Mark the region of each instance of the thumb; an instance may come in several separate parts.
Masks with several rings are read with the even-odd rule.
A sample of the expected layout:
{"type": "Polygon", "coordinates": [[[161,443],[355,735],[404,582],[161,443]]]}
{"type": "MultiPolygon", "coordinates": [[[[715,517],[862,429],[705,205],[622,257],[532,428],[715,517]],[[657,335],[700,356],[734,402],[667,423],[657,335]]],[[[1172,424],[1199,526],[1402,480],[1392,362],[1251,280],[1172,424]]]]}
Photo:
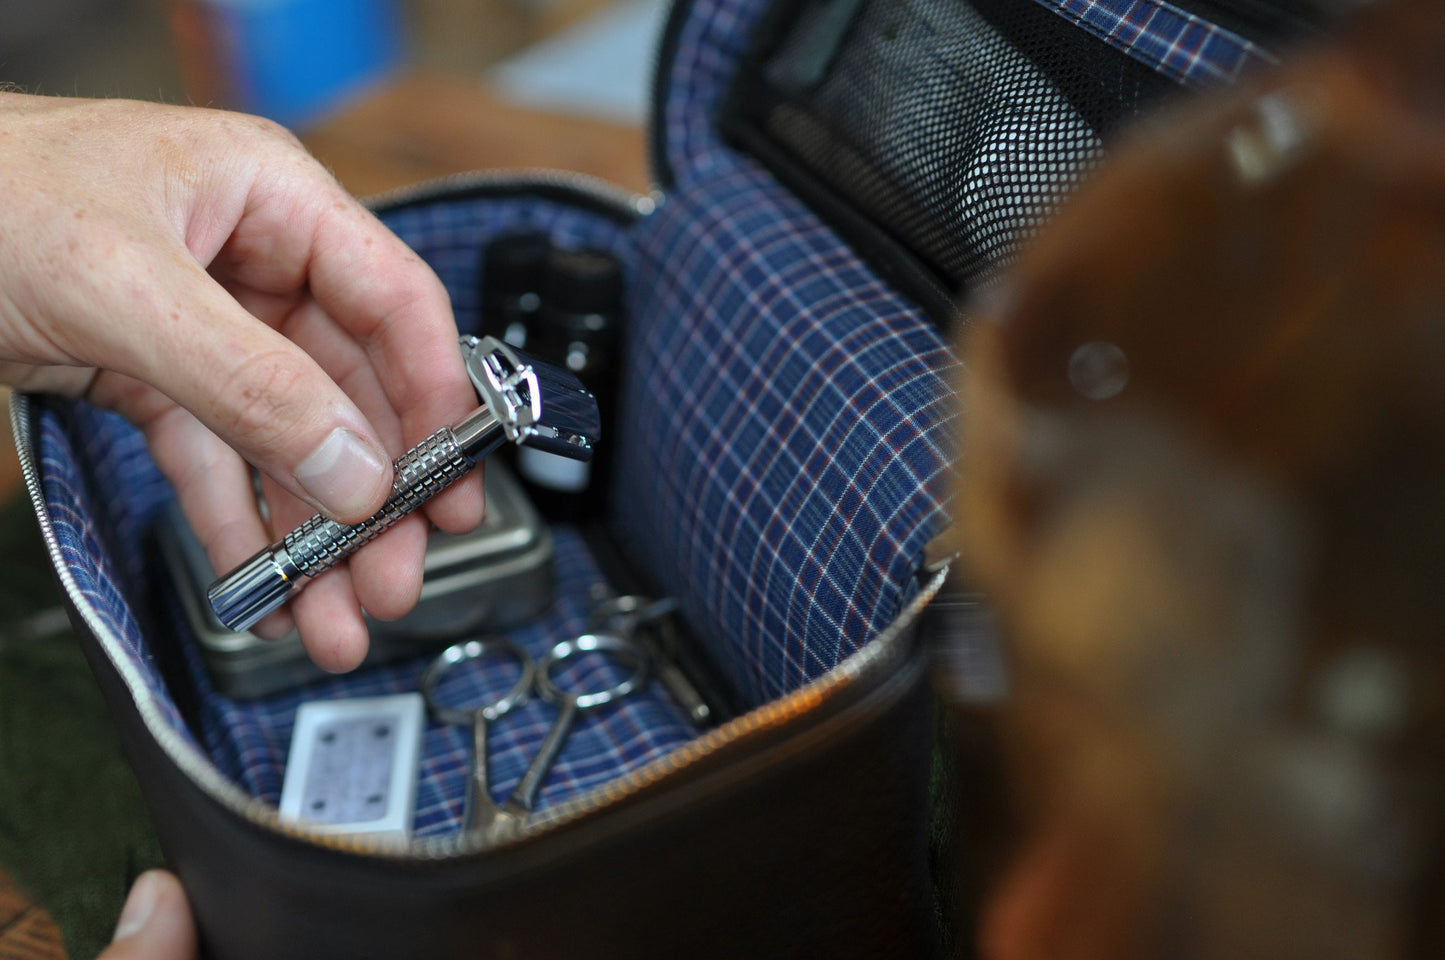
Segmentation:
{"type": "Polygon", "coordinates": [[[197,937],[186,896],[178,880],[171,873],[155,870],[141,875],[133,885],[119,919],[112,943],[96,960],[196,960],[198,952],[197,937]]]}

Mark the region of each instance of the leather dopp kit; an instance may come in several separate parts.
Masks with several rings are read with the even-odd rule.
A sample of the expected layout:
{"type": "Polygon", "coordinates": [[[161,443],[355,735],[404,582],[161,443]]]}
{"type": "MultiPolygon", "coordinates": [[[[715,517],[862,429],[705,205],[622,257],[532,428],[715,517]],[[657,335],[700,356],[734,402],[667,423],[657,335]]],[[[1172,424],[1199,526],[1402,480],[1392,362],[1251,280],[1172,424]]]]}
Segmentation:
{"type": "Polygon", "coordinates": [[[207,956],[222,960],[352,958],[934,957],[949,941],[929,827],[936,702],[922,620],[947,578],[925,549],[945,530],[957,444],[955,343],[967,309],[1129,122],[1168,100],[1270,63],[1269,43],[1293,24],[1259,21],[1250,4],[1040,0],[675,0],[659,45],[649,133],[656,190],[640,197],[576,175],[477,173],[379,198],[376,214],[435,270],[450,295],[480,409],[399,467],[395,502],[360,530],[317,522],[276,543],[234,578],[210,567],[135,428],[86,402],[34,394],[16,397],[13,421],[29,492],[77,630],[151,811],[164,854],[189,893],[207,956]],[[368,661],[349,675],[327,676],[308,664],[296,637],[270,644],[247,632],[252,622],[429,493],[429,484],[478,463],[487,480],[489,516],[471,536],[432,534],[421,604],[402,621],[374,624],[368,661]]]}

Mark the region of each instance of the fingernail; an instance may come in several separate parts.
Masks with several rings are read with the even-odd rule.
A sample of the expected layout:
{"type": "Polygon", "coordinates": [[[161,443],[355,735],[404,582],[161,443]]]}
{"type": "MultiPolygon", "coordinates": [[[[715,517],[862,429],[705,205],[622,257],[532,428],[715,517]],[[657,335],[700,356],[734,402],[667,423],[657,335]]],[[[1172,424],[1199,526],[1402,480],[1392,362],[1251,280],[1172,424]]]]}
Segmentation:
{"type": "Polygon", "coordinates": [[[347,428],[337,426],[297,467],[293,476],[323,511],[335,517],[353,516],[370,508],[386,465],[371,445],[347,428]]]}
{"type": "Polygon", "coordinates": [[[138,932],[145,926],[154,911],[159,891],[159,878],[151,873],[145,873],[138,878],[130,891],[119,918],[112,942],[121,940],[138,932]]]}

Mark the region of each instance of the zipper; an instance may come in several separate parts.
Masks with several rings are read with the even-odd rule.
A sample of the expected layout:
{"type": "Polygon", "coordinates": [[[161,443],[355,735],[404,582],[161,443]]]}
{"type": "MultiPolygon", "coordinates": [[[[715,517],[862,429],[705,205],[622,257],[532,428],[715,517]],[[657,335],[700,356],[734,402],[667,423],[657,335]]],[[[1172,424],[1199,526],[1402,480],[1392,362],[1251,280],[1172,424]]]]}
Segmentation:
{"type": "Polygon", "coordinates": [[[944,583],[947,570],[935,573],[902,612],[877,636],[825,674],[784,697],[757,708],[707,732],[665,756],[545,811],[513,842],[498,848],[470,838],[415,838],[405,846],[360,836],[341,836],[308,830],[302,825],[280,821],[276,808],[250,795],[222,775],[207,757],[169,726],[141,676],[124,653],[122,641],[79,588],[65,563],[41,486],[35,448],[35,401],[29,394],[17,393],[12,399],[11,419],[21,471],[48,555],[71,607],[78,613],[130,693],[143,725],[174,763],[204,791],[224,807],[255,826],[317,845],[356,854],[412,863],[481,856],[523,845],[563,825],[600,811],[657,784],[681,775],[722,749],[793,721],[902,660],[907,651],[909,631],[944,583]]]}
{"type": "Polygon", "coordinates": [[[666,153],[666,102],[669,92],[669,72],[674,60],[683,26],[693,8],[693,0],[672,0],[659,42],[654,47],[651,88],[651,120],[648,139],[649,164],[655,187],[655,199],[659,202],[675,185],[675,177],[666,153]]]}
{"type": "Polygon", "coordinates": [[[532,196],[563,201],[606,216],[626,225],[653,212],[658,204],[656,195],[639,195],[599,178],[572,171],[544,169],[533,170],[473,171],[449,175],[385,191],[365,199],[366,206],[376,212],[390,212],[443,199],[455,200],[473,197],[532,196]]]}
{"type": "Polygon", "coordinates": [[[120,675],[148,731],[186,774],[224,806],[251,821],[282,829],[275,813],[267,804],[249,795],[221,775],[196,747],[177,734],[164,720],[145,683],[127,657],[123,656],[121,641],[79,588],[65,563],[41,486],[35,453],[33,399],[28,393],[18,392],[11,397],[11,420],[22,477],[39,525],[46,551],[59,578],[62,590],[89,630],[99,641],[108,660],[120,675]]]}

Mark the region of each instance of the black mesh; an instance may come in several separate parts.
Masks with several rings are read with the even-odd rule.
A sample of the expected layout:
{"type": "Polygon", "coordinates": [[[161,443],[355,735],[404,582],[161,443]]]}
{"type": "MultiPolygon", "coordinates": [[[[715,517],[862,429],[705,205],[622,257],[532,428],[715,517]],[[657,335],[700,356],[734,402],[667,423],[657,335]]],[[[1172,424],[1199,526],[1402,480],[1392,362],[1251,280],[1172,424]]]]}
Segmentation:
{"type": "Polygon", "coordinates": [[[802,0],[770,23],[738,83],[727,125],[736,138],[772,165],[794,189],[837,223],[866,257],[888,259],[887,272],[936,284],[933,299],[943,302],[984,281],[1011,258],[1063,195],[1100,159],[1107,134],[1173,84],[1029,0],[802,0]]]}

